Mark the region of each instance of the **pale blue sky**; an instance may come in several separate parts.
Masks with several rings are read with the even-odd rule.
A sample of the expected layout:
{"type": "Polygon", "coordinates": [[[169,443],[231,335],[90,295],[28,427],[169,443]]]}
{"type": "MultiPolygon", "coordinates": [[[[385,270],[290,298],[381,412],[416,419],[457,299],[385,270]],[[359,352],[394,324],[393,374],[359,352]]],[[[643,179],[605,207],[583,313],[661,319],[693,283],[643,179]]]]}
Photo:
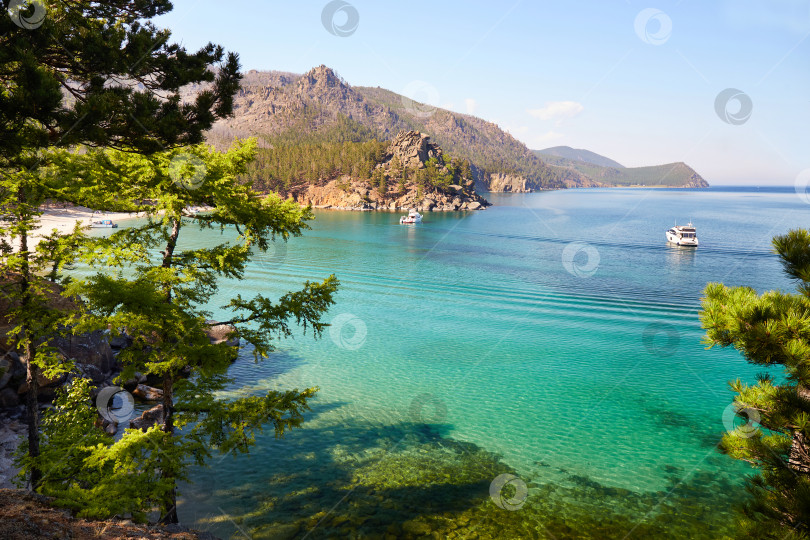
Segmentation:
{"type": "MultiPolygon", "coordinates": [[[[674,1],[620,0],[547,2],[507,0],[503,3],[471,1],[392,1],[352,0],[348,9],[337,13],[333,21],[340,28],[353,7],[360,20],[355,31],[344,37],[331,34],[321,22],[326,1],[249,1],[175,0],[175,11],[156,22],[173,30],[174,39],[193,49],[210,40],[240,54],[244,69],[279,70],[302,73],[321,63],[332,67],[352,85],[379,86],[461,112],[469,112],[500,125],[531,148],[565,145],[592,150],[632,167],[685,160],[713,184],[790,185],[810,162],[810,0],[760,0],[674,1]],[[753,108],[749,119],[736,125],[722,121],[715,110],[716,95],[730,87],[749,95],[753,108]]],[[[733,117],[741,105],[733,100],[726,111],[733,117]]]]}

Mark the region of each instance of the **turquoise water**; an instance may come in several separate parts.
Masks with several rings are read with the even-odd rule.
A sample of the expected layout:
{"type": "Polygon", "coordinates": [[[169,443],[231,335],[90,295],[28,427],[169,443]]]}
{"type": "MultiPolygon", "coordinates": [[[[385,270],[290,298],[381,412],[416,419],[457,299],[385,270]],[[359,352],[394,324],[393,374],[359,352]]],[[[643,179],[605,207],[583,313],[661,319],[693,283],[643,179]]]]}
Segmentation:
{"type": "MultiPolygon", "coordinates": [[[[310,232],[252,263],[244,282],[223,284],[217,306],[234,293],[278,295],[335,272],[343,285],[328,318],[334,325],[318,340],[300,336],[280,344],[271,359],[256,365],[246,349],[232,368],[235,395],[272,389],[321,387],[305,426],[279,441],[264,433],[250,454],[216,459],[211,469],[195,470],[194,483],[182,489],[181,520],[225,537],[292,538],[414,536],[433,532],[439,537],[641,537],[665,534],[712,538],[731,533],[734,501],[743,498],[742,478],[750,469],[717,453],[715,447],[724,429],[723,415],[732,398],[726,381],[738,377],[752,381],[756,372],[733,350],[705,349],[697,315],[701,291],[710,280],[765,289],[793,287],[770,250],[771,236],[806,225],[809,207],[791,189],[629,190],[584,189],[530,194],[488,195],[494,206],[480,213],[428,214],[420,226],[399,226],[397,213],[318,212],[310,232]],[[519,510],[498,509],[488,493],[493,479],[506,471],[526,483],[528,494],[519,510]],[[702,243],[698,249],[670,248],[663,239],[666,228],[692,219],[702,243]]],[[[219,238],[188,230],[185,241],[197,245],[219,242],[219,238]]]]}

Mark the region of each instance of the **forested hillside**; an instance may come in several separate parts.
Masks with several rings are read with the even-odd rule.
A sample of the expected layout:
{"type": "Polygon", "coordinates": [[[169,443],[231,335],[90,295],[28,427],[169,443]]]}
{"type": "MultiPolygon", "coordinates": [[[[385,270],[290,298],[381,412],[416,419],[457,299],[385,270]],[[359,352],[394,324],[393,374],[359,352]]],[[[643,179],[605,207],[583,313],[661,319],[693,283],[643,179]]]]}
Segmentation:
{"type": "MultiPolygon", "coordinates": [[[[322,184],[340,174],[353,175],[355,179],[371,181],[370,172],[375,160],[369,149],[393,139],[397,133],[414,130],[425,134],[456,159],[469,162],[477,190],[522,192],[571,187],[634,185],[702,186],[706,182],[688,167],[664,166],[660,169],[640,170],[624,169],[618,163],[588,151],[560,147],[541,152],[531,150],[495,124],[476,117],[418,103],[394,92],[377,87],[352,87],[330,68],[321,65],[302,75],[279,72],[247,72],[235,100],[235,116],[217,122],[207,139],[220,148],[227,147],[234,137],[257,136],[264,151],[251,171],[263,189],[288,189],[302,183],[322,184]]],[[[186,88],[186,100],[198,93],[204,86],[186,88]]]]}
{"type": "MultiPolygon", "coordinates": [[[[265,146],[305,144],[311,151],[314,145],[348,142],[389,141],[399,132],[413,130],[428,134],[433,141],[457,158],[470,162],[476,174],[476,182],[480,189],[489,190],[492,175],[509,176],[522,179],[526,190],[555,189],[581,184],[584,180],[577,171],[548,166],[524,145],[494,124],[471,116],[417,104],[395,93],[379,88],[351,87],[329,68],[320,66],[303,75],[272,72],[248,72],[235,101],[235,117],[217,123],[208,140],[219,146],[227,145],[235,136],[260,136],[265,146]]],[[[188,88],[188,97],[198,92],[202,87],[188,88]]],[[[329,154],[333,149],[316,150],[317,155],[329,154]]],[[[298,166],[290,162],[289,168],[298,166]]],[[[367,169],[361,164],[359,169],[367,169]]]]}
{"type": "Polygon", "coordinates": [[[554,166],[575,171],[588,178],[593,185],[610,186],[681,187],[704,188],[709,185],[695,170],[682,162],[651,166],[627,168],[610,159],[595,153],[581,150],[559,151],[560,147],[535,152],[536,155],[554,166]],[[577,160],[565,157],[563,155],[575,156],[587,161],[577,160]],[[605,166],[598,163],[612,163],[616,166],[605,166]]]}

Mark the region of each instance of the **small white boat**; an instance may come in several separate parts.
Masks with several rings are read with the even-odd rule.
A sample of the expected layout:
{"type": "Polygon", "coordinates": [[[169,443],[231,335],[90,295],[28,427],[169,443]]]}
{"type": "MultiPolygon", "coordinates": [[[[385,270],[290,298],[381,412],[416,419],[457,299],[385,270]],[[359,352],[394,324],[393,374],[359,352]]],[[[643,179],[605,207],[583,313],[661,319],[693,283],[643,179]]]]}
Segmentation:
{"type": "Polygon", "coordinates": [[[408,224],[421,223],[423,216],[418,212],[414,209],[412,209],[407,216],[402,216],[400,220],[400,224],[408,224]]]}
{"type": "Polygon", "coordinates": [[[106,219],[102,220],[96,220],[91,222],[91,228],[116,228],[119,226],[110,219],[106,219]]]}
{"type": "Polygon", "coordinates": [[[685,226],[679,226],[675,225],[666,232],[667,241],[675,245],[697,247],[699,243],[696,233],[696,229],[691,221],[685,226]]]}

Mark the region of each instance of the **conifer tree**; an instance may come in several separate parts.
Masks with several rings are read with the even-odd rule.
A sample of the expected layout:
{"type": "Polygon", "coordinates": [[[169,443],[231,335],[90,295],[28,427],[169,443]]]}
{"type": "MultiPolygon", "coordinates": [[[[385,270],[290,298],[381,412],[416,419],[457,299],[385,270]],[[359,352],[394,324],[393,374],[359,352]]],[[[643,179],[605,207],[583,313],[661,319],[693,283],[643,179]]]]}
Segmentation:
{"type": "MultiPolygon", "coordinates": [[[[88,0],[41,0],[26,2],[5,0],[0,18],[0,193],[9,206],[4,206],[7,220],[2,223],[0,233],[18,253],[3,260],[3,274],[15,283],[4,290],[11,304],[20,306],[13,346],[20,350],[28,371],[27,415],[29,426],[29,452],[34,457],[38,452],[37,380],[41,367],[37,360],[36,344],[49,332],[34,305],[44,306],[41,278],[29,237],[38,226],[38,208],[45,200],[57,198],[53,187],[43,181],[53,148],[83,144],[149,153],[176,146],[199,143],[215,120],[231,114],[240,79],[238,57],[211,43],[193,54],[170,42],[170,32],[157,29],[148,19],[171,11],[170,0],[113,0],[100,3],[88,0]],[[203,83],[211,85],[190,102],[182,102],[179,89],[189,83],[203,83]],[[216,74],[210,67],[220,64],[216,74]]],[[[76,244],[72,239],[49,243],[55,253],[66,253],[64,246],[76,244]]],[[[31,468],[31,486],[35,488],[41,478],[37,467],[31,468]]]]}
{"type": "MultiPolygon", "coordinates": [[[[144,224],[123,229],[96,241],[83,259],[100,269],[96,275],[72,282],[67,291],[83,299],[87,309],[73,321],[79,331],[110,327],[115,332],[126,331],[134,343],[118,355],[124,369],[120,379],[129,379],[137,372],[159,376],[162,380],[162,438],[150,433],[149,440],[158,444],[160,480],[141,481],[143,502],[154,501],[157,489],[162,522],[177,522],[175,487],[193,461],[202,465],[212,449],[247,451],[263,423],[271,422],[278,436],[299,424],[315,389],[274,392],[227,401],[214,398],[230,381],[226,373],[235,353],[226,343],[211,344],[208,335],[209,301],[218,290],[218,278],[242,279],[250,259],[276,243],[301,234],[312,211],[271,194],[263,198],[250,187],[237,180],[255,154],[255,140],[236,146],[224,154],[202,145],[145,156],[118,151],[94,152],[68,158],[62,168],[81,181],[69,189],[92,190],[97,205],[121,211],[144,211],[150,216],[144,224]],[[184,246],[181,233],[190,226],[222,235],[222,242],[208,247],[184,246]],[[194,213],[187,209],[208,205],[208,212],[194,213]]],[[[319,283],[306,282],[300,291],[288,293],[275,302],[259,294],[250,299],[238,295],[225,307],[234,313],[224,324],[233,325],[232,336],[252,346],[256,359],[264,359],[273,348],[273,340],[290,336],[297,324],[319,336],[325,326],[320,319],[332,303],[338,281],[332,276],[319,283]]],[[[92,501],[93,516],[109,507],[92,496],[96,487],[85,477],[82,486],[74,486],[73,500],[92,501]]],[[[92,470],[96,477],[112,451],[101,447],[88,461],[100,464],[92,470]]],[[[59,493],[66,489],[61,480],[45,486],[48,491],[59,493]]],[[[132,437],[142,440],[143,434],[128,432],[120,444],[131,445],[132,437]]],[[[121,481],[125,480],[113,467],[105,472],[121,481]]],[[[146,476],[154,467],[144,466],[146,476]]],[[[40,464],[47,471],[53,464],[40,464]]],[[[146,508],[129,508],[142,513],[146,508]]]]}
{"type": "Polygon", "coordinates": [[[736,394],[733,407],[746,424],[724,435],[720,447],[722,452],[749,463],[760,471],[750,480],[748,488],[754,498],[743,506],[747,535],[759,538],[805,538],[810,532],[810,231],[795,230],[772,240],[787,275],[798,282],[798,295],[771,290],[759,296],[751,287],[727,287],[719,283],[709,284],[706,289],[701,318],[708,346],[734,346],[750,363],[772,369],[758,377],[756,384],[748,384],[739,379],[729,384],[736,394]]]}
{"type": "MultiPolygon", "coordinates": [[[[48,168],[39,165],[30,169],[22,168],[1,171],[0,186],[0,236],[2,240],[0,275],[0,295],[8,310],[3,316],[15,327],[5,336],[11,347],[18,352],[26,367],[26,387],[25,397],[29,455],[36,456],[39,452],[39,414],[38,399],[40,378],[57,378],[70,369],[70,364],[63,361],[49,344],[63,325],[65,313],[53,305],[53,298],[59,296],[58,283],[61,269],[72,261],[77,252],[70,250],[85,236],[78,227],[68,234],[55,231],[36,247],[30,235],[38,229],[41,206],[54,191],[50,181],[48,168]]],[[[40,470],[35,467],[31,469],[30,484],[32,488],[37,486],[41,478],[40,470]]]]}

